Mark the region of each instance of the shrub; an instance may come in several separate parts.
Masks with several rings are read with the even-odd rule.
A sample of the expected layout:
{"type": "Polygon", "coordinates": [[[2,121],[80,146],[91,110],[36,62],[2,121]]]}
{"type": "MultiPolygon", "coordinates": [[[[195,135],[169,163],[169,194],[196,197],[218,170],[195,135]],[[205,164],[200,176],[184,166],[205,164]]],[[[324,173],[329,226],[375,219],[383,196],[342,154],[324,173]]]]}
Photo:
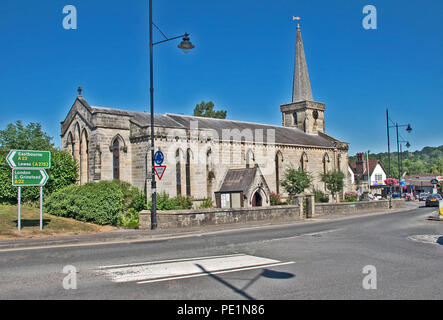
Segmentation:
{"type": "Polygon", "coordinates": [[[200,205],[199,208],[202,209],[212,208],[213,206],[213,204],[212,199],[208,198],[205,198],[200,205]]]}
{"type": "MultiPolygon", "coordinates": [[[[189,197],[179,196],[172,198],[165,192],[161,192],[163,193],[157,194],[156,200],[156,204],[157,210],[177,210],[192,209],[193,204],[192,200],[193,199],[189,197]]],[[[148,209],[152,209],[152,200],[150,200],[148,204],[148,209]]]]}
{"type": "Polygon", "coordinates": [[[114,183],[106,181],[102,181],[98,183],[88,183],[82,186],[72,185],[55,192],[49,197],[45,203],[45,208],[46,212],[59,216],[75,219],[81,221],[95,223],[101,225],[116,225],[119,214],[123,212],[124,206],[124,198],[123,193],[119,187],[114,183]]]}
{"type": "Polygon", "coordinates": [[[345,193],[344,202],[354,202],[358,201],[358,193],[356,192],[347,192],[345,193]]]}
{"type": "Polygon", "coordinates": [[[178,196],[172,199],[176,202],[177,209],[192,209],[193,205],[192,199],[190,197],[178,196]]]}
{"type": "Polygon", "coordinates": [[[127,213],[123,213],[119,214],[117,224],[118,226],[126,228],[137,229],[139,228],[139,212],[133,208],[129,208],[126,212],[127,213]]]}
{"type": "Polygon", "coordinates": [[[329,202],[329,198],[326,194],[319,190],[315,190],[315,188],[313,192],[314,194],[315,202],[318,203],[325,203],[329,202]]]}
{"type": "Polygon", "coordinates": [[[75,219],[81,221],[95,223],[101,225],[111,225],[134,226],[136,219],[138,225],[138,212],[146,208],[145,199],[141,191],[133,187],[129,184],[115,180],[116,181],[103,181],[96,183],[89,183],[79,186],[74,184],[54,192],[45,202],[45,208],[46,212],[59,216],[75,219]]]}
{"type": "Polygon", "coordinates": [[[271,192],[270,197],[270,202],[271,206],[282,205],[287,204],[284,201],[283,202],[280,195],[273,192],[271,192]]]}

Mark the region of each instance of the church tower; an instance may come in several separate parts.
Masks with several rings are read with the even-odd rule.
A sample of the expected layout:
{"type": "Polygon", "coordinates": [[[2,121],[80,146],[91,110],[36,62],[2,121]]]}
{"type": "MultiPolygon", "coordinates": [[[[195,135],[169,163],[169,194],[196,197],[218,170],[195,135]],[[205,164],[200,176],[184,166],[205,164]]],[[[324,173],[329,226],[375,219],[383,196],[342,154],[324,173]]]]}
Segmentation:
{"type": "Polygon", "coordinates": [[[299,24],[297,24],[296,49],[293,86],[292,103],[281,105],[280,109],[282,113],[282,118],[283,126],[292,127],[296,127],[309,134],[317,134],[320,132],[324,133],[325,129],[324,113],[325,109],[325,104],[314,101],[312,94],[309,76],[303,45],[301,33],[299,24]]]}

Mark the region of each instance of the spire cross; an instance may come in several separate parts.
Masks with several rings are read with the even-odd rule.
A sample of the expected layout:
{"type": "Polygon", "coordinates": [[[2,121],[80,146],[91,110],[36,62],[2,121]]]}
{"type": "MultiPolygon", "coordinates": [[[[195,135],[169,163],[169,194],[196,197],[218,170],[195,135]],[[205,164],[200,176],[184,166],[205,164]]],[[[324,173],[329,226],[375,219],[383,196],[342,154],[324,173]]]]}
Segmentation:
{"type": "Polygon", "coordinates": [[[296,20],[297,20],[297,27],[299,27],[299,22],[301,19],[301,17],[297,16],[293,16],[293,21],[296,20]]]}

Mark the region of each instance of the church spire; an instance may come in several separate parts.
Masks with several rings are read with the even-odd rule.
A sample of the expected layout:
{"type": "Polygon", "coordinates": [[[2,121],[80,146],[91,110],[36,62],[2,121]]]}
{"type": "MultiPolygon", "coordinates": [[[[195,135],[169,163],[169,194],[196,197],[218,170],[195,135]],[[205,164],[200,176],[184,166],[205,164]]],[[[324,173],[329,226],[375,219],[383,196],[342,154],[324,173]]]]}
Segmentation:
{"type": "MultiPolygon", "coordinates": [[[[302,39],[300,28],[300,26],[297,22],[296,50],[295,59],[294,77],[293,84],[293,92],[292,101],[293,103],[301,101],[313,101],[313,98],[310,83],[309,75],[306,62],[302,39]]],[[[294,20],[299,20],[299,17],[294,17],[294,20]]]]}

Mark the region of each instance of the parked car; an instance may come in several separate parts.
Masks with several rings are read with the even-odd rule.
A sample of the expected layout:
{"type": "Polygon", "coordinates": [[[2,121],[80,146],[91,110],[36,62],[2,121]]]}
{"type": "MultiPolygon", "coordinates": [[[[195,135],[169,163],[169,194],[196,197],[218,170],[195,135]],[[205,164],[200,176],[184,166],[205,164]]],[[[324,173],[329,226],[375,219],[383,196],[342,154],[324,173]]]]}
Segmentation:
{"type": "Polygon", "coordinates": [[[400,193],[394,192],[396,193],[392,193],[392,197],[393,199],[398,198],[400,198],[400,193]]]}
{"type": "Polygon", "coordinates": [[[425,201],[428,195],[427,193],[420,193],[419,197],[419,201],[425,201]]]}
{"type": "Polygon", "coordinates": [[[439,205],[439,201],[443,199],[442,198],[439,194],[432,194],[428,196],[425,203],[426,207],[436,206],[438,207],[439,205]]]}

